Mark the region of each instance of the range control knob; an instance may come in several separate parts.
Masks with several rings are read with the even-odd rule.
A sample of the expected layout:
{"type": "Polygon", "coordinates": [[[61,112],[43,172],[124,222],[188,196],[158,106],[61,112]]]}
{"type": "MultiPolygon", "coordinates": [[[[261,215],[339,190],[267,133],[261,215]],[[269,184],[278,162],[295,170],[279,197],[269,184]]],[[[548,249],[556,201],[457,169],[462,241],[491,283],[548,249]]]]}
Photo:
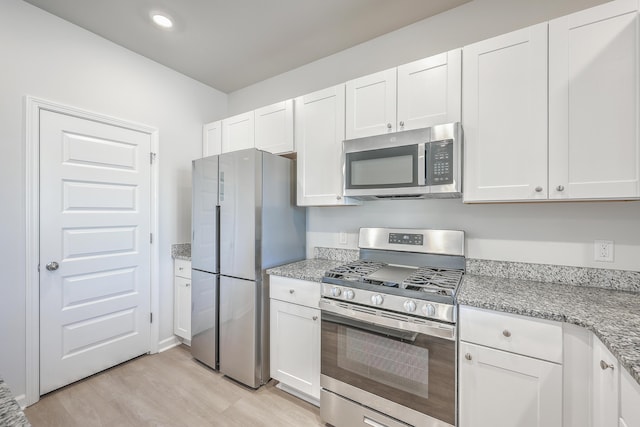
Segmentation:
{"type": "Polygon", "coordinates": [[[436,310],[433,304],[425,304],[422,309],[422,310],[425,315],[430,317],[435,315],[436,310]]]}
{"type": "Polygon", "coordinates": [[[416,310],[416,306],[415,302],[411,300],[408,300],[404,302],[404,309],[408,312],[413,312],[416,310]]]}
{"type": "Polygon", "coordinates": [[[376,294],[376,295],[371,296],[371,300],[372,304],[377,305],[381,305],[383,302],[383,298],[380,294],[376,294]]]}
{"type": "Polygon", "coordinates": [[[340,288],[336,287],[333,287],[331,290],[331,295],[334,297],[338,297],[340,296],[342,292],[340,288]]]}
{"type": "Polygon", "coordinates": [[[349,300],[352,300],[354,297],[355,296],[354,291],[349,289],[344,292],[344,297],[349,300]]]}

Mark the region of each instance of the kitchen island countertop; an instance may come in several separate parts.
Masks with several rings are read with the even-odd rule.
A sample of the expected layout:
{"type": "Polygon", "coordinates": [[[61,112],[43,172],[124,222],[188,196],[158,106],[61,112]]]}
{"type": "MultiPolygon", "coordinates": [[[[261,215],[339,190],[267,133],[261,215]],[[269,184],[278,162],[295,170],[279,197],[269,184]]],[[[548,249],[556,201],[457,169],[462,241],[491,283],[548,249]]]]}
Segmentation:
{"type": "Polygon", "coordinates": [[[458,304],[578,325],[592,331],[605,345],[634,379],[640,383],[640,293],[600,288],[505,278],[466,274],[457,297],[458,304]]]}

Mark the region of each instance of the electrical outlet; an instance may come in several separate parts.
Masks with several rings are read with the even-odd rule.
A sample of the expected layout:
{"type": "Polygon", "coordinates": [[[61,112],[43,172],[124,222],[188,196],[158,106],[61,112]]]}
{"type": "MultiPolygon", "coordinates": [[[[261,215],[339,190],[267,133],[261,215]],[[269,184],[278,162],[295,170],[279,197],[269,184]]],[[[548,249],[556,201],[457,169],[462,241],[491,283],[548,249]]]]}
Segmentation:
{"type": "Polygon", "coordinates": [[[347,245],[347,233],[345,232],[340,232],[339,235],[339,244],[342,245],[347,245]]]}
{"type": "Polygon", "coordinates": [[[614,262],[614,241],[598,240],[594,240],[594,260],[602,262],[614,262]]]}

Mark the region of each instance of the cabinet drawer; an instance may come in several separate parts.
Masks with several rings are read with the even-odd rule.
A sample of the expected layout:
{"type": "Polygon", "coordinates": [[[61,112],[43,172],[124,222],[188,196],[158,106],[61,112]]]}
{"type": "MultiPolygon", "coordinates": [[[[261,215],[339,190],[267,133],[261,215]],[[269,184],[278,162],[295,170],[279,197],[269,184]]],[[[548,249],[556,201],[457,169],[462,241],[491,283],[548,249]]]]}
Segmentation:
{"type": "Polygon", "coordinates": [[[558,363],[562,363],[562,327],[560,323],[479,309],[466,306],[460,306],[459,323],[460,340],[474,343],[494,348],[558,363]]]}
{"type": "Polygon", "coordinates": [[[302,305],[314,308],[318,308],[321,292],[321,284],[319,283],[295,279],[276,276],[270,276],[270,298],[302,305]]]}
{"type": "Polygon", "coordinates": [[[176,259],[174,261],[174,275],[177,276],[187,278],[191,278],[191,262],[186,260],[176,259]]]}

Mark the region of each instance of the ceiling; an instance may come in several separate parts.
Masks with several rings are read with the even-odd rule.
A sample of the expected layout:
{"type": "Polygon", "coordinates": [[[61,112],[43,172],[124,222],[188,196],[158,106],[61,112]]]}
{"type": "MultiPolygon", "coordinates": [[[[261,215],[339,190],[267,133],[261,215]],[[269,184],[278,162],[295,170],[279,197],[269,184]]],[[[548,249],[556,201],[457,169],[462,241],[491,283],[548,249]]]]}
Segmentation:
{"type": "Polygon", "coordinates": [[[134,0],[24,0],[34,5],[131,50],[219,90],[228,93],[290,70],[455,7],[470,0],[134,0]],[[152,11],[163,12],[172,17],[176,25],[170,30],[164,30],[152,25],[149,18],[152,11]]]}

